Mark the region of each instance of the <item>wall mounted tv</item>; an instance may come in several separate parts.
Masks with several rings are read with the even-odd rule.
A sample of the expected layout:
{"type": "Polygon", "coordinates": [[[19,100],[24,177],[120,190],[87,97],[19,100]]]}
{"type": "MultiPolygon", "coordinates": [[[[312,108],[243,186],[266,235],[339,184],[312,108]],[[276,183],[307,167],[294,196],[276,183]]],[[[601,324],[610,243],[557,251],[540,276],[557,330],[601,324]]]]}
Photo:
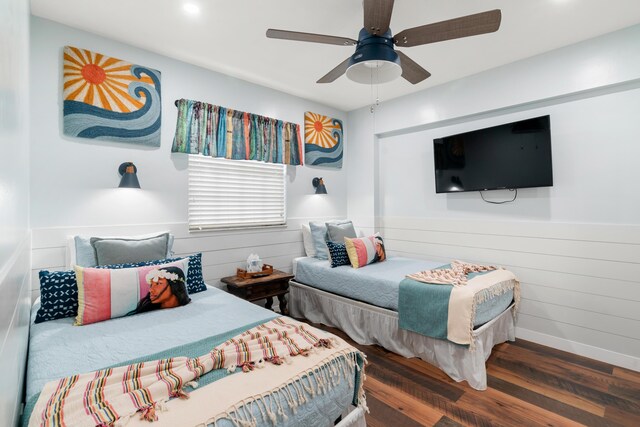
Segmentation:
{"type": "Polygon", "coordinates": [[[445,137],[434,139],[435,181],[436,193],[442,193],[553,186],[550,126],[550,117],[548,115],[445,137]]]}

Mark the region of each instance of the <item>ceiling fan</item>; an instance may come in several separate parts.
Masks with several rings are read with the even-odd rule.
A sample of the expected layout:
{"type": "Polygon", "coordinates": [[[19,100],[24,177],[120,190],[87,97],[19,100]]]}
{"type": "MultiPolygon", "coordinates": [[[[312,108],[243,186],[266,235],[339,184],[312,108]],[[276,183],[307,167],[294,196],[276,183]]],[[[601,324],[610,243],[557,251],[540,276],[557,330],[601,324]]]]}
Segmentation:
{"type": "Polygon", "coordinates": [[[359,31],[358,41],[348,38],[326,35],[274,29],[267,29],[266,36],[270,38],[349,46],[356,46],[355,53],[317,81],[317,83],[329,83],[346,73],[348,78],[358,83],[369,84],[385,83],[401,76],[411,83],[416,84],[428,78],[431,74],[401,51],[394,50],[394,44],[398,47],[410,47],[493,32],[499,29],[501,21],[501,11],[498,9],[425,25],[404,30],[394,36],[389,27],[393,8],[394,0],[363,0],[364,16],[364,27],[359,31]]]}

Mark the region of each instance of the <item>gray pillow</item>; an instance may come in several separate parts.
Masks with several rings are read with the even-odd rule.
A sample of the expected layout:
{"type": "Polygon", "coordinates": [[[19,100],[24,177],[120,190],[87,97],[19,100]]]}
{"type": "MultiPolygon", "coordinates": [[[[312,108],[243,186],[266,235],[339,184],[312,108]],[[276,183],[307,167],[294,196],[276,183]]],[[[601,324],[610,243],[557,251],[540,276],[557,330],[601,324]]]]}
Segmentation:
{"type": "MultiPolygon", "coordinates": [[[[77,235],[74,238],[75,252],[75,259],[70,260],[72,263],[83,267],[93,267],[98,266],[98,262],[96,258],[96,253],[95,249],[91,243],[91,239],[95,237],[77,235]]],[[[150,237],[158,237],[165,233],[161,233],[154,236],[142,236],[120,237],[98,237],[101,239],[106,239],[111,240],[116,239],[123,240],[137,240],[146,239],[150,237]]],[[[169,237],[166,255],[158,259],[170,258],[173,256],[172,249],[174,238],[174,234],[169,234],[169,237]]]]}
{"type": "Polygon", "coordinates": [[[327,260],[329,257],[326,241],[328,237],[326,224],[338,224],[347,223],[351,221],[345,220],[333,220],[328,222],[309,222],[310,230],[312,237],[314,247],[316,250],[316,258],[321,259],[327,260]]]}
{"type": "Polygon", "coordinates": [[[332,242],[339,243],[344,243],[344,237],[353,238],[357,237],[354,227],[351,221],[337,224],[333,223],[326,223],[327,231],[327,240],[332,242]]]}
{"type": "Polygon", "coordinates": [[[97,265],[107,265],[125,263],[134,263],[148,261],[159,260],[166,257],[169,238],[169,232],[158,236],[144,239],[102,238],[92,237],[90,241],[95,250],[96,255],[97,265]]]}

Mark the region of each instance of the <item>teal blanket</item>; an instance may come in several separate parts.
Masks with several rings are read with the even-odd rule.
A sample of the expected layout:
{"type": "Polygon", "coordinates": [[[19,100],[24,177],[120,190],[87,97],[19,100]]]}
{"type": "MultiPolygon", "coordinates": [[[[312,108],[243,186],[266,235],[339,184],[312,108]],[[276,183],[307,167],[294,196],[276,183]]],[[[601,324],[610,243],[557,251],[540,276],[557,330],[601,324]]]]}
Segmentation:
{"type": "MultiPolygon", "coordinates": [[[[439,339],[448,339],[448,326],[449,302],[453,285],[443,284],[430,284],[406,278],[400,282],[399,289],[398,305],[399,327],[423,335],[439,339]]],[[[471,279],[476,276],[487,272],[467,274],[467,278],[471,279]]],[[[507,307],[511,300],[510,295],[505,302],[507,307]]],[[[500,311],[496,311],[496,315],[503,311],[505,307],[499,307],[500,311]]],[[[449,264],[437,268],[450,268],[449,264]]]]}
{"type": "Polygon", "coordinates": [[[398,307],[399,325],[401,329],[409,330],[427,336],[440,339],[447,339],[447,332],[449,301],[453,285],[429,284],[406,278],[400,282],[398,307]]]}

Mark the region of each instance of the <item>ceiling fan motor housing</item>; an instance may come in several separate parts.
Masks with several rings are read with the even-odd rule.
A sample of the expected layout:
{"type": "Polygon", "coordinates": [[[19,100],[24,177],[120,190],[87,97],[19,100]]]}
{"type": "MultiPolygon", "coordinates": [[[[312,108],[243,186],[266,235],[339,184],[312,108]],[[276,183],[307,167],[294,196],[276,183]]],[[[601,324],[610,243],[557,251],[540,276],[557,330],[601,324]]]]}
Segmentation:
{"type": "Polygon", "coordinates": [[[376,84],[389,82],[397,78],[403,73],[400,64],[400,59],[393,47],[393,39],[391,29],[380,36],[370,34],[364,27],[359,34],[358,42],[355,53],[350,58],[346,74],[349,79],[356,82],[364,84],[376,84]]]}

